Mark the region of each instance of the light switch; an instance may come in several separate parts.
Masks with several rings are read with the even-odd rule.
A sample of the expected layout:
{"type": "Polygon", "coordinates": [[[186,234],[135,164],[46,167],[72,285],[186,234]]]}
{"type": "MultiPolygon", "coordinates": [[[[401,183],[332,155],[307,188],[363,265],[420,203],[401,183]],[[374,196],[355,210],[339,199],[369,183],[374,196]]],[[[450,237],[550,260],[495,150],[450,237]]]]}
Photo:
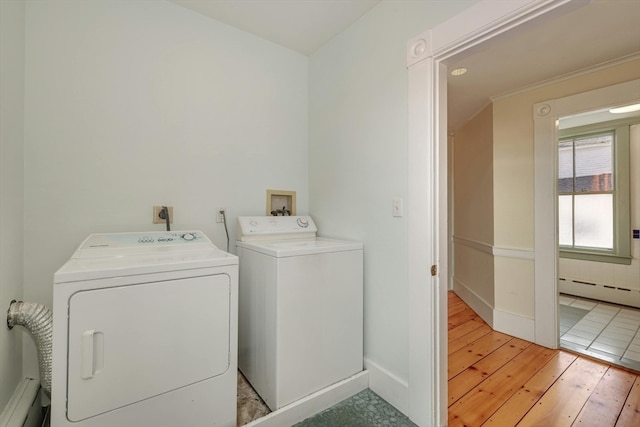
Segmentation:
{"type": "Polygon", "coordinates": [[[403,215],[403,203],[402,198],[394,198],[392,202],[392,213],[393,217],[402,217],[403,215]]]}

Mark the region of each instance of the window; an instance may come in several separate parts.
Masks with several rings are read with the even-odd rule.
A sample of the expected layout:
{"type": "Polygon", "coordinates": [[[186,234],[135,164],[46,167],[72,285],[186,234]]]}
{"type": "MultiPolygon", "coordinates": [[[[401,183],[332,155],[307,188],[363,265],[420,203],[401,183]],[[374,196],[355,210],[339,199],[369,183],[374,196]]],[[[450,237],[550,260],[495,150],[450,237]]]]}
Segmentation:
{"type": "Polygon", "coordinates": [[[613,148],[614,132],[562,140],[559,144],[559,181],[558,185],[559,201],[559,244],[564,247],[604,250],[613,251],[613,148]]]}
{"type": "Polygon", "coordinates": [[[561,257],[622,264],[631,264],[630,250],[629,169],[629,123],[610,122],[561,131],[558,146],[558,232],[561,257]]]}

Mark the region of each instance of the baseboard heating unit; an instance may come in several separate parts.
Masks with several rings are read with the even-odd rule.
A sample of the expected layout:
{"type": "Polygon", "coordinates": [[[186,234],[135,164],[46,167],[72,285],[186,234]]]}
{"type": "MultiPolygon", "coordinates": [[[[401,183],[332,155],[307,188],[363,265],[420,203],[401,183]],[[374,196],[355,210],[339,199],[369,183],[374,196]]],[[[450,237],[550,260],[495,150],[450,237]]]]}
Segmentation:
{"type": "Polygon", "coordinates": [[[565,294],[582,297],[634,307],[640,308],[640,289],[620,286],[615,286],[608,284],[598,283],[594,281],[582,280],[560,277],[558,280],[558,288],[560,292],[565,294]]]}
{"type": "Polygon", "coordinates": [[[31,378],[24,378],[18,385],[8,403],[0,415],[0,427],[40,427],[42,424],[42,410],[39,391],[40,387],[39,381],[31,378]]]}

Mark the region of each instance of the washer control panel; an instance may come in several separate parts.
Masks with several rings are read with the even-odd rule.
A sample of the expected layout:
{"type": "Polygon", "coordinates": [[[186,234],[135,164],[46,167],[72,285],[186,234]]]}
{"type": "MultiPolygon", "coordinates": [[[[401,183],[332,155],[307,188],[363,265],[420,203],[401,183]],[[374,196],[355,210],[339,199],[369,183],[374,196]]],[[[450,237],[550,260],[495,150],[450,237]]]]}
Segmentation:
{"type": "Polygon", "coordinates": [[[237,240],[241,241],[259,239],[293,238],[312,237],[316,236],[317,228],[311,217],[307,216],[240,216],[237,220],[238,225],[236,229],[237,235],[237,240]]]}

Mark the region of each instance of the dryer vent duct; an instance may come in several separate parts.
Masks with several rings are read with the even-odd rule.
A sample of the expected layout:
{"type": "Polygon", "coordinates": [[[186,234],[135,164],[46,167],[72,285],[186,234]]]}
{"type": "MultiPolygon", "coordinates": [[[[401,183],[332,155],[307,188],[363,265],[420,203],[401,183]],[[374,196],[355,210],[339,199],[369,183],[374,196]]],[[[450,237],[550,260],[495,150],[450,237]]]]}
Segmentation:
{"type": "Polygon", "coordinates": [[[37,347],[39,364],[40,380],[41,386],[49,397],[51,393],[51,371],[52,349],[52,327],[53,323],[51,310],[44,305],[36,303],[17,301],[13,300],[10,305],[7,314],[7,324],[10,330],[17,325],[25,328],[32,336],[37,347]]]}

